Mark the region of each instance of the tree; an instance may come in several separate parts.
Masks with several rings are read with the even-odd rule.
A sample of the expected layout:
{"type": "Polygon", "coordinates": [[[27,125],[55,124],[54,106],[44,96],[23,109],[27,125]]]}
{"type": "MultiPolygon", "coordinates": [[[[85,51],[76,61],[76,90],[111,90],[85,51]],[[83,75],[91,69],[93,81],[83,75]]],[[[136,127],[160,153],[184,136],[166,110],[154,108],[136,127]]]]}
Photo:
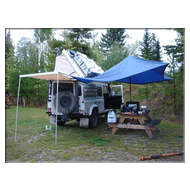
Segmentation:
{"type": "Polygon", "coordinates": [[[101,53],[100,45],[99,41],[95,41],[95,39],[93,39],[93,43],[91,47],[91,54],[90,52],[91,56],[90,55],[91,59],[93,59],[97,64],[97,65],[101,66],[101,65],[103,61],[104,57],[101,53]]]}
{"type": "Polygon", "coordinates": [[[156,35],[154,33],[150,34],[151,33],[147,30],[149,29],[145,29],[145,32],[143,37],[143,41],[141,43],[141,49],[140,47],[141,54],[140,56],[145,59],[150,60],[157,61],[161,61],[161,48],[159,40],[160,39],[156,40],[156,35]]]}
{"type": "Polygon", "coordinates": [[[177,63],[180,63],[181,64],[180,69],[183,73],[184,71],[184,43],[185,39],[184,34],[184,28],[176,28],[178,29],[173,29],[178,32],[178,38],[176,39],[177,53],[175,56],[177,63]]]}
{"type": "MultiPolygon", "coordinates": [[[[40,69],[41,62],[41,50],[42,52],[41,48],[42,50],[41,43],[42,43],[46,41],[52,37],[53,36],[52,31],[51,29],[47,29],[43,28],[43,29],[38,28],[40,29],[35,29],[34,31],[34,35],[36,38],[36,44],[38,41],[38,62],[39,66],[40,69]]],[[[41,70],[39,69],[38,72],[41,72],[41,70]]]]}
{"type": "Polygon", "coordinates": [[[119,44],[114,44],[111,50],[110,51],[110,52],[106,58],[102,63],[101,66],[104,70],[108,70],[110,68],[114,66],[130,55],[137,56],[135,49],[137,49],[137,46],[133,46],[129,47],[129,46],[124,47],[120,47],[119,44]]]}
{"type": "Polygon", "coordinates": [[[168,68],[170,69],[169,72],[170,76],[174,79],[173,84],[173,89],[170,84],[170,86],[166,85],[165,92],[167,96],[173,96],[174,111],[174,115],[176,115],[177,100],[177,96],[181,98],[179,99],[184,98],[180,96],[182,95],[183,97],[183,89],[184,85],[183,78],[183,73],[180,69],[178,62],[179,59],[178,54],[178,46],[174,45],[166,45],[168,46],[164,46],[165,51],[169,58],[168,59],[169,63],[168,68]]]}
{"type": "Polygon", "coordinates": [[[102,34],[100,45],[101,48],[103,53],[105,54],[108,53],[115,44],[119,46],[120,47],[124,47],[126,43],[125,40],[126,38],[130,38],[129,37],[126,33],[125,35],[125,29],[119,28],[110,28],[112,29],[107,29],[106,34],[102,34]]]}
{"type": "Polygon", "coordinates": [[[14,48],[12,43],[10,29],[9,30],[5,38],[5,89],[6,93],[9,93],[8,89],[9,81],[9,75],[11,67],[14,63],[14,58],[15,60],[14,53],[14,48]]]}
{"type": "Polygon", "coordinates": [[[68,33],[65,33],[64,38],[65,36],[67,40],[69,39],[72,45],[72,50],[80,52],[85,54],[90,57],[91,56],[90,49],[90,43],[89,41],[92,37],[92,31],[95,29],[84,28],[82,29],[78,28],[74,28],[72,29],[68,29],[68,33]]]}
{"type": "MultiPolygon", "coordinates": [[[[141,43],[141,49],[140,47],[141,54],[140,56],[145,59],[150,60],[157,61],[161,61],[161,48],[159,40],[160,39],[156,40],[156,35],[154,33],[150,34],[151,33],[147,30],[149,29],[145,29],[145,32],[143,37],[143,41],[141,43]]],[[[140,85],[139,89],[138,87],[139,93],[136,97],[138,98],[145,99],[146,99],[147,103],[147,109],[148,107],[148,99],[151,92],[150,86],[151,86],[155,84],[147,84],[145,85],[140,85]]]]}
{"type": "Polygon", "coordinates": [[[55,66],[55,62],[56,56],[60,55],[62,52],[65,46],[65,45],[64,41],[55,39],[55,38],[52,39],[47,41],[48,45],[47,50],[47,52],[45,53],[47,57],[45,64],[46,70],[49,71],[53,71],[55,66]]]}
{"type": "Polygon", "coordinates": [[[161,61],[161,48],[159,40],[160,39],[156,40],[156,37],[154,33],[152,33],[151,39],[150,43],[151,41],[150,48],[151,46],[150,56],[150,60],[157,61],[161,61]]]}
{"type": "Polygon", "coordinates": [[[148,29],[145,29],[145,32],[143,37],[143,41],[141,43],[141,47],[140,49],[141,53],[140,55],[142,58],[150,60],[151,56],[151,49],[152,51],[151,42],[152,40],[149,32],[148,29]]]}
{"type": "MultiPolygon", "coordinates": [[[[41,58],[41,62],[42,60],[40,67],[38,64],[38,54],[36,44],[32,43],[30,39],[25,37],[24,37],[20,39],[18,44],[17,45],[16,53],[15,57],[15,61],[10,70],[9,90],[13,95],[15,98],[17,95],[18,89],[19,75],[25,74],[36,73],[39,69],[43,72],[45,70],[43,62],[44,58],[43,57],[44,53],[42,51],[41,58]]],[[[36,80],[31,78],[22,78],[22,81],[20,91],[20,97],[26,99],[26,104],[30,104],[29,103],[31,99],[35,100],[34,99],[38,100],[40,105],[41,105],[43,100],[46,99],[47,95],[47,81],[40,80],[36,80]]]]}
{"type": "Polygon", "coordinates": [[[43,28],[41,29],[36,29],[34,31],[34,35],[36,38],[36,43],[38,43],[38,38],[40,35],[40,42],[44,43],[42,42],[46,41],[52,37],[53,33],[52,34],[52,29],[48,28],[43,28]],[[40,30],[40,34],[39,31],[39,30],[40,30]]]}

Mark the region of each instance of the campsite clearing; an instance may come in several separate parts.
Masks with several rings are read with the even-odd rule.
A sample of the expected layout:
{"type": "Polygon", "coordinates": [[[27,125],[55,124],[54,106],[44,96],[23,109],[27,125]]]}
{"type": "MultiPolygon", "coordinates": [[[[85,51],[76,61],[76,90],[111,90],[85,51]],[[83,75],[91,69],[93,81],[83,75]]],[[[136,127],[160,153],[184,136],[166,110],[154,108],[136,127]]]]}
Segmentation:
{"type": "Polygon", "coordinates": [[[52,130],[46,130],[44,126],[49,125],[49,117],[44,113],[46,110],[41,108],[19,107],[18,121],[17,142],[14,141],[15,129],[16,106],[12,106],[11,109],[6,109],[6,123],[5,139],[6,137],[5,146],[5,162],[13,163],[14,162],[84,162],[118,162],[116,163],[132,162],[184,162],[184,155],[175,156],[141,161],[138,159],[142,156],[147,156],[151,155],[184,151],[184,126],[178,123],[171,122],[162,120],[159,125],[160,133],[155,133],[156,139],[150,139],[144,131],[140,130],[132,130],[120,129],[112,136],[109,135],[109,131],[104,131],[107,126],[105,117],[100,117],[99,119],[97,128],[93,129],[79,127],[79,123],[76,121],[67,122],[65,126],[58,126],[57,140],[57,144],[55,144],[55,125],[52,125],[52,130]]]}

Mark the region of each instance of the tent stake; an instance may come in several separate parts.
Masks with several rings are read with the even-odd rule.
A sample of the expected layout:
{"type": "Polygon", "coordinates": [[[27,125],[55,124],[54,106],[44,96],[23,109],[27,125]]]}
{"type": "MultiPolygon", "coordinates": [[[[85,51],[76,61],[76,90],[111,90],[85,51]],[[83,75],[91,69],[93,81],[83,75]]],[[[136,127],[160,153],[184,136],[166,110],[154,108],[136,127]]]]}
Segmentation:
{"type": "Polygon", "coordinates": [[[19,75],[19,80],[18,89],[17,102],[16,116],[16,120],[15,133],[15,143],[16,141],[17,129],[17,125],[18,111],[19,98],[20,86],[21,78],[19,75]]]}

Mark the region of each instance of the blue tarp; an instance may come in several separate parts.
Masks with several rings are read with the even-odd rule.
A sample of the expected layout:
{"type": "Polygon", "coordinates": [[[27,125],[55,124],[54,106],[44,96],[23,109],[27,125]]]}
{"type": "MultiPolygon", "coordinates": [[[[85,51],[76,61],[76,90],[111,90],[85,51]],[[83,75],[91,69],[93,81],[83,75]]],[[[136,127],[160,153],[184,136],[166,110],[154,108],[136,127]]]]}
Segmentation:
{"type": "Polygon", "coordinates": [[[119,63],[103,73],[93,78],[87,78],[73,77],[85,83],[89,83],[94,81],[103,82],[108,82],[115,81],[134,84],[144,84],[163,81],[169,80],[173,80],[173,79],[169,77],[164,75],[164,71],[168,63],[166,63],[155,61],[147,60],[131,56],[129,56],[123,60],[119,63]]]}

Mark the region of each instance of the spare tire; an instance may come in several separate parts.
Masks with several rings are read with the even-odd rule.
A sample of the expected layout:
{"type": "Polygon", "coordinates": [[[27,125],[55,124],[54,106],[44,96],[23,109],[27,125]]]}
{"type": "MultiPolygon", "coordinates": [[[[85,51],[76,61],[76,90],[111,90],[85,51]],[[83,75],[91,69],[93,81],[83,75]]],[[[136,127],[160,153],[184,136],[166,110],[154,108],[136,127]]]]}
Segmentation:
{"type": "MultiPolygon", "coordinates": [[[[77,98],[73,95],[74,94],[68,91],[63,91],[65,92],[59,92],[58,95],[58,112],[67,114],[72,112],[75,108],[77,102],[76,99],[77,98]]],[[[56,105],[57,95],[55,95],[54,101],[54,105],[56,109],[56,105]]]]}

